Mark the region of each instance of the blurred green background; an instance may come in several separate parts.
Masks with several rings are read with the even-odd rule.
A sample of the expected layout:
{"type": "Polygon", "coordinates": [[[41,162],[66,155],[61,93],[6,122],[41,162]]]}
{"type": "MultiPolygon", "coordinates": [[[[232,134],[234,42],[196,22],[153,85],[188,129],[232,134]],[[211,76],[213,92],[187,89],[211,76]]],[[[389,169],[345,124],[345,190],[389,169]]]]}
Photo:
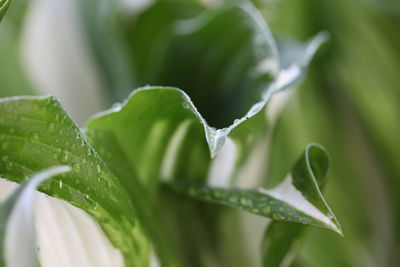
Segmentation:
{"type": "MultiPolygon", "coordinates": [[[[399,266],[400,257],[400,123],[398,118],[400,114],[400,2],[395,0],[390,1],[366,0],[294,0],[264,1],[253,1],[260,8],[274,33],[295,39],[305,41],[320,31],[327,31],[331,38],[322,48],[311,65],[304,83],[296,91],[285,106],[274,130],[274,139],[269,158],[268,183],[272,185],[282,179],[297,157],[308,143],[317,142],[325,146],[331,155],[332,161],[331,175],[324,195],[343,226],[344,238],[324,229],[308,228],[293,266],[329,267],[364,266],[399,266]]],[[[100,45],[109,47],[110,55],[101,55],[102,47],[94,47],[94,53],[88,53],[87,39],[94,40],[107,36],[118,39],[120,33],[103,31],[98,35],[86,36],[86,31],[98,27],[103,22],[95,15],[84,15],[83,24],[86,20],[87,29],[69,25],[72,18],[80,19],[82,14],[77,13],[67,4],[56,4],[50,0],[34,0],[28,5],[27,1],[14,1],[4,21],[0,26],[0,96],[52,93],[59,97],[75,119],[81,123],[91,114],[106,108],[116,100],[122,100],[131,89],[129,75],[120,66],[127,64],[118,52],[128,48],[120,43],[107,43],[106,39],[100,45]],[[111,77],[103,77],[101,69],[111,67],[111,77]],[[35,33],[40,36],[39,40],[34,38],[35,33]],[[78,49],[81,54],[75,54],[74,49],[78,49]],[[87,71],[92,67],[98,71],[87,71]]],[[[143,7],[141,3],[131,1],[125,11],[127,16],[137,13],[143,7]]],[[[99,0],[99,14],[111,5],[105,0],[99,0]]],[[[84,0],[79,4],[90,5],[93,0],[84,0]]]]}

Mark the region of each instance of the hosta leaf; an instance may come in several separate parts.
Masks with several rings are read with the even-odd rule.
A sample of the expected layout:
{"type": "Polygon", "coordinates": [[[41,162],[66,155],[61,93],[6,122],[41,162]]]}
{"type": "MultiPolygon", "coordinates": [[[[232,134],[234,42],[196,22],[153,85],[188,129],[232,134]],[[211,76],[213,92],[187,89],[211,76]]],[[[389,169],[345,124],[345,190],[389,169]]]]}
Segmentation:
{"type": "Polygon", "coordinates": [[[326,174],[329,163],[326,153],[320,146],[314,145],[310,145],[295,165],[284,181],[280,184],[272,189],[259,188],[255,189],[217,188],[205,185],[198,186],[191,184],[179,183],[177,182],[170,185],[179,192],[185,193],[195,198],[239,208],[252,213],[263,216],[272,218],[277,221],[283,221],[314,225],[329,228],[341,234],[341,229],[339,224],[324,199],[318,186],[318,181],[325,182],[326,174]]]}
{"type": "Polygon", "coordinates": [[[184,1],[162,1],[155,4],[137,17],[125,22],[127,42],[133,46],[131,52],[136,71],[134,75],[137,86],[156,84],[178,87],[188,94],[207,125],[227,128],[216,129],[206,126],[207,138],[212,157],[216,155],[223,145],[228,134],[234,141],[237,149],[235,173],[251,149],[266,129],[264,113],[264,107],[273,92],[291,85],[301,77],[316,50],[324,38],[320,35],[307,44],[296,44],[296,49],[292,50],[292,46],[279,45],[278,50],[267,24],[258,10],[249,3],[227,4],[220,7],[207,9],[184,1]],[[278,51],[285,60],[282,63],[278,51]]]}
{"type": "MultiPolygon", "coordinates": [[[[272,222],[267,228],[264,241],[263,242],[263,267],[270,267],[289,266],[295,255],[295,251],[298,247],[299,240],[298,239],[305,227],[301,225],[289,223],[277,222],[272,222]]],[[[318,188],[322,190],[326,183],[328,172],[328,164],[323,155],[314,153],[314,155],[309,154],[309,158],[313,157],[315,163],[310,165],[318,188]]],[[[341,235],[341,229],[339,224],[336,219],[332,217],[334,223],[338,227],[336,231],[341,235]]],[[[334,214],[330,213],[331,217],[334,214]]]]}
{"type": "Polygon", "coordinates": [[[287,180],[274,190],[260,189],[243,190],[239,189],[212,188],[207,185],[207,168],[210,160],[207,151],[207,144],[214,143],[215,131],[207,125],[195,108],[186,94],[178,89],[168,88],[143,88],[134,92],[123,106],[118,106],[90,121],[88,125],[89,133],[106,134],[113,136],[130,160],[143,184],[147,184],[151,188],[157,189],[159,176],[171,183],[175,189],[181,192],[190,192],[192,197],[208,200],[236,207],[258,214],[276,219],[317,225],[327,227],[340,232],[338,225],[320,192],[315,179],[322,179],[319,172],[326,172],[328,162],[324,150],[317,146],[310,146],[294,167],[287,180]],[[290,197],[285,195],[286,191],[295,195],[290,197]],[[294,202],[292,197],[298,197],[294,202]],[[302,207],[298,205],[307,205],[302,207]]]}
{"type": "Polygon", "coordinates": [[[112,97],[112,101],[120,100],[127,96],[133,87],[132,75],[131,74],[132,62],[129,62],[125,54],[126,46],[121,40],[120,28],[116,27],[115,23],[119,15],[117,11],[121,8],[122,1],[98,0],[76,0],[77,12],[79,16],[81,24],[81,30],[83,30],[86,38],[88,47],[90,47],[90,51],[93,55],[94,62],[97,69],[101,74],[102,81],[105,83],[104,89],[108,90],[109,95],[112,97]]]}
{"type": "Polygon", "coordinates": [[[164,266],[180,266],[175,254],[174,246],[168,242],[164,232],[164,226],[160,221],[155,198],[147,184],[143,184],[137,179],[138,175],[135,165],[132,165],[128,155],[113,134],[107,131],[94,131],[89,128],[87,132],[90,141],[108,165],[117,176],[123,186],[129,194],[136,208],[138,216],[151,240],[159,261],[164,266]]]}
{"type": "Polygon", "coordinates": [[[36,174],[31,178],[25,182],[10,196],[0,205],[0,266],[16,267],[20,266],[35,267],[39,265],[38,259],[36,253],[36,248],[34,224],[34,198],[37,186],[45,180],[51,177],[72,170],[67,166],[59,166],[48,169],[36,174]]]}
{"type": "Polygon", "coordinates": [[[11,2],[11,0],[0,0],[0,23],[3,18],[11,2]]]}
{"type": "Polygon", "coordinates": [[[135,90],[123,105],[118,105],[92,119],[87,126],[89,134],[96,132],[101,135],[103,133],[112,135],[127,156],[130,165],[137,173],[141,183],[152,191],[156,190],[159,184],[159,177],[169,179],[179,171],[181,176],[193,180],[204,181],[210,157],[206,138],[212,141],[214,130],[207,126],[195,109],[189,98],[183,91],[173,88],[162,88],[148,87],[135,90]],[[191,168],[179,168],[183,157],[186,164],[191,164],[191,168]],[[173,148],[168,148],[172,141],[173,148]]]}
{"type": "MultiPolygon", "coordinates": [[[[320,180],[327,168],[327,159],[324,151],[317,146],[310,146],[291,172],[298,182],[303,178],[306,184],[313,188],[313,191],[304,190],[310,201],[323,210],[322,219],[300,211],[283,200],[272,197],[276,192],[263,189],[240,190],[240,189],[213,188],[206,185],[208,168],[211,160],[207,148],[207,130],[209,129],[193,106],[186,94],[177,89],[148,87],[134,91],[128,100],[122,105],[116,105],[110,110],[92,119],[87,126],[87,132],[96,147],[106,146],[105,152],[118,150],[114,155],[123,155],[123,157],[116,157],[110,154],[110,161],[124,162],[127,157],[132,173],[136,173],[144,187],[156,192],[159,187],[158,177],[161,177],[181,193],[190,197],[233,206],[264,216],[268,216],[278,220],[306,223],[331,228],[340,232],[340,228],[335,220],[327,217],[332,214],[324,203],[323,199],[315,185],[315,179],[320,180]],[[207,193],[205,196],[203,190],[207,193]]],[[[187,218],[190,210],[195,210],[197,214],[203,214],[196,223],[191,223],[186,218],[186,227],[180,226],[183,233],[190,233],[195,240],[197,249],[204,249],[205,244],[212,243],[204,232],[200,238],[191,228],[203,229],[202,223],[206,223],[212,233],[209,221],[215,222],[220,213],[215,207],[200,205],[185,199],[188,205],[179,204],[182,200],[170,196],[161,202],[165,211],[165,205],[175,208],[182,205],[182,212],[177,212],[174,216],[187,218]]],[[[201,266],[205,263],[200,260],[196,266],[201,266]]],[[[298,183],[299,189],[304,184],[298,183]]],[[[196,218],[192,213],[189,218],[196,218]]],[[[179,219],[171,218],[176,223],[179,219]]],[[[192,260],[198,256],[191,255],[192,260]]],[[[133,177],[128,175],[127,181],[133,177]]],[[[304,196],[299,198],[304,201],[304,196]]],[[[188,253],[187,249],[184,254],[188,253]]]]}
{"type": "Polygon", "coordinates": [[[271,267],[290,266],[293,260],[300,242],[299,238],[305,226],[300,225],[291,223],[281,222],[272,222],[268,227],[266,233],[266,237],[263,243],[263,267],[271,267]]]}
{"type": "Polygon", "coordinates": [[[56,177],[50,181],[43,183],[40,190],[50,195],[67,201],[73,205],[86,211],[97,220],[113,245],[122,251],[127,266],[145,266],[149,260],[149,244],[137,219],[136,212],[126,191],[104,161],[88,143],[85,137],[68,115],[53,97],[17,97],[15,98],[5,98],[0,101],[0,134],[1,146],[0,176],[19,183],[23,182],[27,176],[50,166],[65,164],[71,165],[73,170],[67,174],[56,177]]]}
{"type": "Polygon", "coordinates": [[[137,87],[149,84],[172,86],[185,90],[190,96],[198,109],[210,125],[222,128],[231,125],[234,120],[245,116],[254,104],[270,97],[273,88],[272,84],[279,71],[279,60],[275,44],[268,27],[261,15],[250,3],[227,5],[213,9],[200,9],[200,14],[193,17],[199,9],[191,8],[192,4],[177,2],[162,2],[156,4],[139,16],[134,22],[134,26],[127,29],[131,38],[129,42],[133,43],[132,61],[136,63],[137,75],[137,87]],[[191,12],[186,11],[195,9],[191,12]]]}
{"type": "Polygon", "coordinates": [[[280,57],[281,71],[278,78],[277,85],[278,90],[283,90],[292,86],[303,79],[306,73],[307,68],[314,55],[318,49],[328,38],[328,34],[325,32],[321,32],[313,37],[311,40],[306,43],[300,43],[296,41],[292,40],[288,38],[277,38],[277,45],[280,57]]]}
{"type": "Polygon", "coordinates": [[[17,95],[34,95],[35,93],[27,78],[20,60],[20,56],[19,54],[20,48],[18,44],[20,37],[20,27],[9,20],[7,22],[0,25],[0,51],[2,51],[0,54],[0,97],[5,97],[17,95]]]}

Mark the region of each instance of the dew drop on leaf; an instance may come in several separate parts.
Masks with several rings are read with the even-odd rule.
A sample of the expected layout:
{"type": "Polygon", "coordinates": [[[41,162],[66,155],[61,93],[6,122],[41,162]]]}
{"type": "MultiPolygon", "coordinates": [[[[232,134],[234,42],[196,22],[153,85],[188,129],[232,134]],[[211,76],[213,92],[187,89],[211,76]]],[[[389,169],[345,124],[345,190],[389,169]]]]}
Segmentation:
{"type": "Polygon", "coordinates": [[[270,207],[264,207],[262,211],[263,211],[264,214],[269,214],[270,212],[270,207]]]}
{"type": "Polygon", "coordinates": [[[4,150],[8,148],[8,143],[2,143],[1,146],[2,149],[4,150]]]}
{"type": "Polygon", "coordinates": [[[188,191],[189,193],[189,195],[194,196],[196,196],[197,192],[197,191],[194,187],[190,187],[188,191]]]}
{"type": "Polygon", "coordinates": [[[184,109],[190,109],[190,107],[189,103],[185,102],[182,103],[184,104],[182,104],[184,109]]]}
{"type": "Polygon", "coordinates": [[[71,158],[70,154],[66,151],[62,151],[59,156],[59,159],[60,163],[64,164],[68,163],[71,158]]]}
{"type": "Polygon", "coordinates": [[[240,199],[240,203],[244,206],[248,207],[252,206],[253,202],[252,204],[252,200],[245,197],[243,197],[240,199]]]}
{"type": "Polygon", "coordinates": [[[235,196],[231,196],[229,199],[229,201],[233,203],[237,203],[238,202],[238,198],[235,196]]]}
{"type": "Polygon", "coordinates": [[[32,132],[30,136],[30,140],[33,141],[37,141],[39,138],[39,134],[36,132],[32,132]]]}
{"type": "Polygon", "coordinates": [[[100,164],[97,164],[96,167],[97,172],[101,172],[102,170],[100,164]]]}
{"type": "Polygon", "coordinates": [[[224,191],[220,189],[215,189],[212,193],[214,197],[219,198],[223,197],[224,195],[224,191]]]}
{"type": "Polygon", "coordinates": [[[50,131],[54,131],[55,127],[55,124],[53,123],[49,123],[48,126],[48,130],[50,131]]]}
{"type": "Polygon", "coordinates": [[[74,163],[72,166],[73,170],[78,172],[80,169],[80,165],[78,163],[74,163]]]}
{"type": "Polygon", "coordinates": [[[13,163],[10,161],[6,161],[5,164],[7,170],[12,170],[13,166],[13,163]]]}

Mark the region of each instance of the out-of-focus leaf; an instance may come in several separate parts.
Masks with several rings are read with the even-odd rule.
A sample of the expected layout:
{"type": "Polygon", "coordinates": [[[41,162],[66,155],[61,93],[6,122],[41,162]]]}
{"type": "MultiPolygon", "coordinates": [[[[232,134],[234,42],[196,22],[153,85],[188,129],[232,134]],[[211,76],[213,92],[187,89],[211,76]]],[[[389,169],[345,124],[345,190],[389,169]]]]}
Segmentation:
{"type": "MultiPolygon", "coordinates": [[[[20,50],[19,41],[20,41],[21,25],[22,18],[26,7],[25,3],[16,2],[18,3],[13,3],[13,7],[7,13],[7,17],[0,25],[0,97],[31,94],[30,95],[36,94],[29,82],[23,69],[22,61],[19,54],[20,50]]],[[[0,13],[9,5],[10,1],[4,1],[0,0],[0,5],[4,5],[0,9],[0,13]]]]}
{"type": "Polygon", "coordinates": [[[0,0],[0,22],[1,22],[11,2],[10,0],[0,0]]]}
{"type": "Polygon", "coordinates": [[[72,169],[68,166],[56,166],[35,174],[32,178],[25,182],[10,196],[0,205],[0,266],[16,267],[20,266],[33,267],[39,266],[39,262],[36,253],[36,246],[34,224],[34,198],[37,186],[45,180],[51,177],[67,172],[72,169]]]}
{"type": "Polygon", "coordinates": [[[291,39],[282,37],[277,39],[277,45],[280,57],[281,71],[279,75],[277,83],[277,87],[279,90],[283,90],[287,88],[290,88],[294,85],[299,82],[305,77],[308,66],[314,55],[318,49],[328,38],[328,34],[325,32],[321,32],[315,36],[309,41],[305,43],[300,43],[291,39]]]}
{"type": "MultiPolygon", "coordinates": [[[[297,260],[303,266],[395,266],[399,260],[398,250],[399,200],[399,142],[398,135],[399,129],[398,118],[400,113],[398,101],[399,97],[399,85],[398,72],[400,59],[398,51],[399,41],[397,31],[400,20],[395,14],[396,10],[395,6],[390,7],[390,14],[369,4],[374,1],[326,1],[304,0],[302,1],[282,1],[281,9],[275,17],[276,21],[274,29],[279,29],[292,36],[304,37],[323,28],[330,33],[332,41],[324,56],[311,71],[306,84],[300,91],[295,102],[287,106],[284,117],[277,132],[273,150],[270,176],[282,176],[286,167],[283,159],[292,158],[306,142],[312,140],[322,143],[330,151],[334,164],[332,170],[334,178],[326,193],[335,205],[346,233],[345,239],[339,239],[325,232],[311,228],[304,241],[304,245],[297,260]],[[296,135],[291,134],[296,127],[296,135]]],[[[392,1],[375,1],[379,5],[383,7],[392,1]]]]}
{"type": "Polygon", "coordinates": [[[67,164],[72,166],[72,172],[56,177],[50,181],[43,183],[40,190],[50,195],[64,200],[86,211],[96,219],[113,245],[122,252],[127,266],[146,266],[149,261],[149,243],[138,220],[135,209],[126,191],[104,161],[88,143],[86,138],[56,100],[51,97],[17,97],[0,99],[0,134],[1,146],[0,176],[19,183],[23,182],[26,176],[48,167],[61,164],[67,164]]]}
{"type": "Polygon", "coordinates": [[[263,267],[271,267],[290,266],[293,260],[300,241],[299,238],[305,226],[291,223],[279,222],[272,222],[268,227],[266,233],[266,237],[263,244],[263,267]]]}
{"type": "Polygon", "coordinates": [[[122,1],[98,0],[75,0],[78,15],[82,26],[81,28],[85,35],[88,46],[92,54],[96,69],[99,72],[108,94],[111,96],[111,102],[119,101],[125,98],[131,91],[134,87],[133,83],[132,68],[134,63],[127,60],[127,52],[130,48],[129,44],[124,43],[120,25],[117,22],[119,18],[120,5],[122,1]]]}
{"type": "Polygon", "coordinates": [[[31,95],[35,93],[26,77],[24,72],[22,68],[22,64],[18,55],[19,48],[17,44],[19,39],[18,34],[13,24],[4,22],[0,26],[0,97],[5,97],[19,95],[24,95],[29,94],[31,95]]]}

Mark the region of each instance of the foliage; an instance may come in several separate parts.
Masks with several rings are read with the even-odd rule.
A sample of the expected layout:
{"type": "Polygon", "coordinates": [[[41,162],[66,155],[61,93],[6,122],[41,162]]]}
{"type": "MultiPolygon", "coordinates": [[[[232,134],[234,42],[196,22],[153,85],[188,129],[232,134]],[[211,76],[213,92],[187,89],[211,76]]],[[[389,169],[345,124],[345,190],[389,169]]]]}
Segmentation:
{"type": "MultiPolygon", "coordinates": [[[[158,1],[140,12],[125,10],[118,1],[76,1],[81,30],[103,88],[99,88],[109,102],[121,101],[108,110],[96,114],[80,129],[54,97],[27,97],[5,98],[0,101],[1,177],[21,184],[29,176],[55,165],[70,165],[73,170],[43,183],[39,188],[44,193],[66,201],[83,210],[98,222],[107,238],[122,252],[126,266],[149,266],[153,249],[161,266],[283,266],[336,266],[394,266],[398,259],[398,197],[399,183],[397,123],[398,60],[396,27],[399,21],[395,3],[328,1],[301,0],[267,4],[257,0],[257,8],[248,1],[233,1],[218,5],[207,5],[192,1],[158,1]],[[327,196],[346,231],[346,238],[310,225],[329,228],[341,234],[341,227],[321,194],[326,182],[330,161],[333,179],[327,187],[327,196]],[[331,38],[322,49],[323,54],[312,64],[304,86],[298,91],[292,91],[306,76],[308,65],[321,44],[327,40],[326,29],[331,38]],[[282,109],[282,114],[275,112],[276,104],[289,95],[293,96],[282,109]],[[322,145],[310,144],[316,141],[327,147],[332,157],[331,161],[322,145]],[[307,42],[297,42],[282,33],[307,42]],[[259,218],[265,217],[260,226],[255,225],[259,218]]],[[[15,45],[22,33],[21,17],[12,13],[12,6],[1,26],[1,51],[11,51],[12,57],[0,62],[0,67],[9,66],[9,74],[0,80],[2,96],[34,94],[32,83],[22,72],[15,45]]]]}

